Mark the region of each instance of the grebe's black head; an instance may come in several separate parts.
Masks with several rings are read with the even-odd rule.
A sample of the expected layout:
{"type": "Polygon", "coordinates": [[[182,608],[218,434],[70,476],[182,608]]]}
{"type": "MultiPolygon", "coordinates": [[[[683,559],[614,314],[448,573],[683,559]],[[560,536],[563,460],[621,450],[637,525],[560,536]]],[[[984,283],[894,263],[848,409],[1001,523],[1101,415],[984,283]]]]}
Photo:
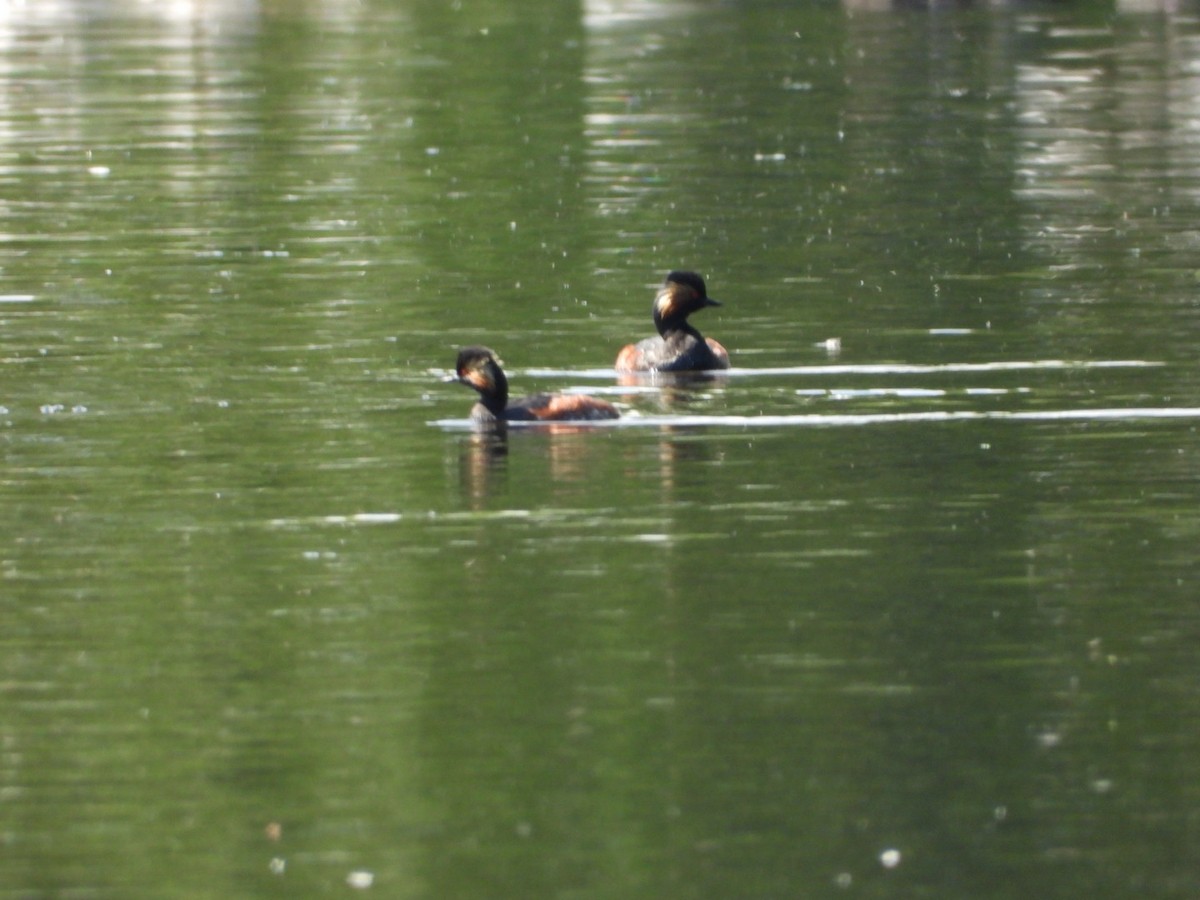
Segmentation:
{"type": "Polygon", "coordinates": [[[474,389],[480,393],[483,404],[495,412],[502,411],[507,404],[508,388],[506,377],[495,353],[491,349],[481,346],[471,346],[460,349],[456,363],[456,376],[451,378],[474,389]]]}
{"type": "Polygon", "coordinates": [[[702,277],[695,272],[676,270],[668,274],[656,295],[653,306],[653,317],[657,329],[661,335],[669,330],[684,327],[688,318],[691,314],[709,306],[721,306],[720,302],[707,296],[706,286],[702,277]]]}

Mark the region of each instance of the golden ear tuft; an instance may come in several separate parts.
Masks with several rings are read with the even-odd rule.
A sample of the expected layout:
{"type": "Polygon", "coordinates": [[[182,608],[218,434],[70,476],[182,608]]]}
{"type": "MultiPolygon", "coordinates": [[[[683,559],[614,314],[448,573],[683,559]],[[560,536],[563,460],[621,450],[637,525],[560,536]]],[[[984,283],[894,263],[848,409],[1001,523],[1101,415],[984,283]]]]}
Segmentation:
{"type": "Polygon", "coordinates": [[[671,317],[676,308],[677,304],[676,291],[670,286],[664,286],[655,297],[655,309],[660,317],[665,319],[671,317]]]}
{"type": "Polygon", "coordinates": [[[491,379],[483,372],[477,369],[472,369],[463,373],[462,380],[472,386],[480,390],[486,390],[491,384],[491,379]]]}

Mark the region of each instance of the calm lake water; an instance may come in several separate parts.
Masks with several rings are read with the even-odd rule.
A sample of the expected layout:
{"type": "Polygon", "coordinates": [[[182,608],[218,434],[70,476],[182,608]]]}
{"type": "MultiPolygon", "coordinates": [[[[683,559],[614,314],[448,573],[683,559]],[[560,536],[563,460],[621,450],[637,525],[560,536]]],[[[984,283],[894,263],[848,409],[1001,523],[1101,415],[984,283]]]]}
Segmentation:
{"type": "Polygon", "coordinates": [[[318,897],[366,892],[388,898],[1193,898],[1200,895],[1200,380],[1200,10],[1096,3],[919,9],[877,3],[561,2],[169,2],[51,0],[0,5],[0,898],[318,897]],[[695,321],[729,348],[736,369],[708,381],[619,383],[610,367],[620,345],[649,334],[653,286],[676,267],[699,269],[723,304],[695,321]],[[500,443],[464,428],[471,392],[439,380],[467,342],[496,347],[516,392],[588,389],[622,407],[620,423],[567,430],[515,429],[500,443]]]}

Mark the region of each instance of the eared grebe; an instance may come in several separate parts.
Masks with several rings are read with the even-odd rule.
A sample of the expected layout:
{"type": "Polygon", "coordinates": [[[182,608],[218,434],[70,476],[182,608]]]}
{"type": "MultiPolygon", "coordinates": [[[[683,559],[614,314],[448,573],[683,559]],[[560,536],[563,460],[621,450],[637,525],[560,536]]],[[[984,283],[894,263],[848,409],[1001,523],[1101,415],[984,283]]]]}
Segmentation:
{"type": "Polygon", "coordinates": [[[588,396],[561,394],[540,394],[509,402],[507,379],[494,352],[483,346],[471,346],[460,350],[457,357],[456,374],[446,380],[455,380],[476,390],[481,395],[471,411],[471,418],[477,425],[508,421],[558,421],[614,419],[619,418],[619,412],[611,403],[588,396]]]}
{"type": "Polygon", "coordinates": [[[729,356],[724,347],[711,338],[705,338],[688,321],[689,315],[709,306],[721,306],[719,302],[707,296],[705,283],[698,274],[688,271],[671,271],[656,294],[653,306],[653,319],[659,335],[624,347],[618,354],[615,367],[620,372],[643,371],[677,372],[722,369],[729,368],[729,356]]]}

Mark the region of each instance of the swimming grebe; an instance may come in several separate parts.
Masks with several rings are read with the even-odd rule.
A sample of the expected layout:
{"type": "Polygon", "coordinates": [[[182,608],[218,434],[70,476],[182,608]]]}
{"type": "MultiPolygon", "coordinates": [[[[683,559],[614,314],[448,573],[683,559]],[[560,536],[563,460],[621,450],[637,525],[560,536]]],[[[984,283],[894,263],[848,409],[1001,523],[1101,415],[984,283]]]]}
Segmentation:
{"type": "Polygon", "coordinates": [[[688,271],[671,271],[656,294],[653,306],[653,319],[659,335],[624,347],[618,354],[615,367],[620,372],[643,371],[677,372],[722,369],[729,368],[729,356],[724,347],[712,338],[705,338],[688,321],[689,315],[709,306],[721,306],[719,302],[707,296],[705,283],[698,274],[688,271]]]}
{"type": "Polygon", "coordinates": [[[457,357],[455,376],[449,376],[446,380],[455,380],[479,392],[480,398],[471,411],[471,418],[477,425],[508,421],[556,421],[618,419],[619,411],[610,402],[583,395],[553,394],[540,394],[509,402],[507,379],[494,352],[487,347],[471,346],[460,350],[457,357]]]}

